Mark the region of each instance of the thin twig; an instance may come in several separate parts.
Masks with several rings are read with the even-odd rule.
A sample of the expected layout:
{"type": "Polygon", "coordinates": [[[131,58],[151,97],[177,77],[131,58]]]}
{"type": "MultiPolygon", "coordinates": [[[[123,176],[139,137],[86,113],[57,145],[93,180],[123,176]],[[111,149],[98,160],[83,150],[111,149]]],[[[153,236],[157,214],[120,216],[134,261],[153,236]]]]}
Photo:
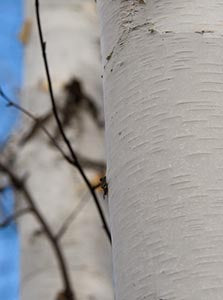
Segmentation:
{"type": "MultiPolygon", "coordinates": [[[[7,96],[4,92],[0,86],[0,95],[5,102],[6,102],[7,106],[13,107],[20,111],[34,122],[34,126],[33,127],[28,134],[24,137],[22,139],[19,143],[19,144],[23,144],[25,142],[29,139],[32,132],[36,130],[36,128],[40,128],[53,144],[57,150],[61,153],[62,157],[70,164],[74,165],[76,167],[75,163],[73,161],[64,151],[57,142],[56,140],[47,129],[43,124],[42,120],[48,119],[48,118],[50,114],[49,113],[46,115],[42,117],[37,117],[32,113],[31,112],[15,102],[7,96]]],[[[86,168],[92,169],[96,169],[100,171],[106,169],[106,165],[103,161],[95,160],[90,159],[85,157],[78,153],[78,154],[75,155],[78,156],[78,159],[82,165],[86,168]]]]}
{"type": "Polygon", "coordinates": [[[62,124],[60,120],[53,91],[51,78],[50,75],[47,57],[46,54],[46,43],[43,38],[43,36],[40,18],[39,9],[39,1],[37,0],[35,1],[36,11],[36,16],[40,41],[40,42],[42,53],[46,74],[49,90],[53,113],[55,117],[58,127],[59,130],[62,136],[65,143],[73,157],[74,162],[76,162],[77,158],[72,148],[71,144],[66,135],[63,129],[62,124]]]}
{"type": "Polygon", "coordinates": [[[9,98],[4,92],[0,86],[0,96],[4,99],[7,104],[7,106],[10,106],[15,108],[20,111],[25,115],[29,117],[35,124],[39,124],[39,126],[41,129],[52,142],[53,144],[58,150],[64,158],[66,160],[71,164],[73,164],[73,162],[70,158],[63,150],[56,141],[47,129],[41,123],[39,119],[39,118],[34,115],[29,111],[24,108],[10,99],[9,98]]]}
{"type": "Polygon", "coordinates": [[[44,41],[41,24],[39,9],[39,1],[35,0],[36,12],[36,16],[39,35],[41,48],[42,52],[43,60],[45,68],[49,91],[52,106],[53,114],[54,114],[57,125],[65,144],[67,147],[73,160],[75,165],[83,179],[89,190],[93,198],[101,219],[103,224],[104,229],[111,244],[111,236],[109,228],[98,198],[87,177],[81,165],[80,164],[76,154],[72,147],[71,143],[67,137],[62,125],[57,108],[55,99],[53,91],[52,83],[49,69],[47,57],[46,52],[46,42],[44,41]]]}
{"type": "MultiPolygon", "coordinates": [[[[43,126],[44,127],[46,128],[44,124],[48,121],[49,121],[52,116],[52,112],[48,113],[45,114],[45,115],[38,117],[38,119],[36,123],[35,121],[33,125],[30,129],[21,139],[19,142],[19,145],[23,146],[28,142],[29,142],[31,138],[35,136],[36,133],[37,135],[39,128],[41,131],[43,126]]],[[[56,141],[56,139],[51,135],[54,140],[56,141]]],[[[52,142],[52,139],[51,140],[52,142]]],[[[55,143],[54,144],[55,146],[55,143]]]]}
{"type": "Polygon", "coordinates": [[[32,212],[32,209],[30,208],[25,208],[20,210],[19,210],[15,212],[15,213],[8,216],[1,222],[0,223],[0,228],[2,228],[8,226],[14,221],[25,214],[30,213],[28,212],[32,212]]]}
{"type": "Polygon", "coordinates": [[[76,219],[78,215],[84,207],[86,204],[88,200],[88,198],[84,199],[86,200],[81,200],[74,209],[68,216],[63,223],[59,229],[56,235],[57,240],[58,239],[61,239],[62,237],[65,233],[72,222],[76,219]]]}
{"type": "Polygon", "coordinates": [[[54,235],[48,223],[36,205],[34,200],[27,186],[25,181],[17,176],[10,168],[1,162],[0,163],[0,171],[8,175],[10,179],[13,186],[19,191],[23,194],[25,200],[31,209],[33,214],[43,229],[45,234],[53,249],[57,258],[58,263],[60,268],[61,275],[63,282],[64,286],[64,290],[63,292],[67,300],[75,300],[76,298],[73,291],[71,283],[65,258],[61,247],[60,246],[59,242],[54,235]]]}

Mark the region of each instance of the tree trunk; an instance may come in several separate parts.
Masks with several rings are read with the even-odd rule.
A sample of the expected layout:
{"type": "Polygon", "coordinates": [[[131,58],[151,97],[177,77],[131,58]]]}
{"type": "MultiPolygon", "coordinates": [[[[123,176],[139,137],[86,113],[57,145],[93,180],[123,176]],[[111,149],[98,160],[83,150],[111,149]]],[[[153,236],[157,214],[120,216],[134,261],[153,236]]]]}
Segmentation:
{"type": "MultiPolygon", "coordinates": [[[[59,240],[67,261],[68,271],[77,300],[113,300],[110,276],[110,245],[102,226],[101,221],[90,194],[78,173],[74,168],[68,165],[42,132],[39,129],[25,145],[17,148],[17,156],[16,165],[18,174],[28,174],[27,184],[38,207],[50,225],[54,234],[58,233],[67,220],[71,221],[59,240]]],[[[85,93],[98,101],[96,104],[100,105],[101,101],[99,45],[98,44],[99,34],[97,18],[93,0],[40,0],[40,14],[53,85],[58,107],[62,107],[65,102],[65,95],[64,86],[71,82],[74,77],[81,82],[85,93]]],[[[56,300],[63,288],[57,262],[50,246],[40,226],[31,214],[19,219],[21,247],[21,295],[20,300],[56,300]]],[[[37,116],[42,117],[48,115],[51,107],[43,64],[36,24],[34,1],[26,0],[26,19],[32,24],[30,36],[26,45],[23,96],[20,104],[37,116]]],[[[86,111],[80,111],[80,118],[73,112],[72,121],[64,128],[75,150],[84,157],[97,161],[103,159],[104,153],[102,135],[90,114],[86,111]]],[[[19,131],[19,140],[27,135],[33,127],[33,123],[22,115],[23,119],[23,135],[19,131]]],[[[55,123],[51,119],[43,125],[56,137],[57,142],[64,145],[57,135],[55,123]]],[[[98,174],[94,169],[86,169],[87,175],[90,180],[97,178],[98,174]]],[[[103,207],[106,212],[106,202],[102,202],[103,207]]],[[[9,300],[5,298],[0,296],[0,300],[9,300]]],[[[18,201],[18,205],[23,205],[22,201],[18,201]]],[[[0,119],[0,128],[3,123],[0,119]]],[[[5,273],[0,268],[0,272],[5,273]]]]}
{"type": "Polygon", "coordinates": [[[98,5],[101,22],[101,32],[104,73],[104,91],[107,149],[109,198],[113,243],[114,280],[117,300],[145,299],[150,300],[189,300],[222,299],[223,295],[223,57],[222,29],[223,25],[223,2],[218,0],[177,1],[143,0],[125,0],[108,1],[100,0],[98,5]]]}

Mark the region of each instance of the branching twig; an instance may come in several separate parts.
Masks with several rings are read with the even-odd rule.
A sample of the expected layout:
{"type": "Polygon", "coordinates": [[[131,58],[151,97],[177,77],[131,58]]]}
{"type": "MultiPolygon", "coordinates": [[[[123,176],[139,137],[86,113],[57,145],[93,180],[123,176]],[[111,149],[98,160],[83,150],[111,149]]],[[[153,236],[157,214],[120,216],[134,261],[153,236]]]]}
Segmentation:
{"type": "Polygon", "coordinates": [[[67,147],[73,160],[75,165],[87,186],[93,198],[103,224],[103,226],[108,237],[110,242],[111,242],[111,236],[109,228],[101,206],[94,189],[92,188],[91,184],[86,175],[79,161],[75,152],[72,147],[71,143],[67,137],[62,125],[57,108],[55,99],[53,91],[52,83],[49,69],[47,57],[46,52],[46,42],[44,41],[41,24],[39,10],[39,1],[35,0],[36,11],[36,15],[40,42],[42,53],[46,74],[49,90],[53,113],[54,114],[57,125],[65,144],[67,147]]]}
{"type": "Polygon", "coordinates": [[[73,162],[70,158],[63,150],[56,141],[50,133],[42,124],[40,119],[34,115],[29,111],[24,108],[10,99],[9,98],[4,92],[0,86],[0,96],[4,99],[7,104],[7,106],[11,106],[22,112],[22,113],[30,118],[33,122],[39,126],[49,139],[50,139],[53,144],[58,150],[61,153],[65,160],[72,164],[73,164],[73,162]]]}
{"type": "MultiPolygon", "coordinates": [[[[22,147],[23,146],[28,142],[29,142],[31,138],[35,136],[39,129],[42,130],[43,127],[46,128],[44,124],[48,121],[49,121],[52,116],[52,115],[51,111],[50,113],[46,113],[45,115],[38,117],[37,121],[35,121],[33,125],[30,129],[22,138],[19,143],[22,147]]],[[[51,135],[52,136],[51,141],[52,142],[53,138],[56,142],[56,139],[51,135]]],[[[54,144],[55,146],[55,143],[54,144]]]]}
{"type": "MultiPolygon", "coordinates": [[[[26,213],[32,213],[41,226],[56,256],[63,283],[63,290],[60,294],[67,300],[76,300],[75,293],[74,294],[72,287],[65,258],[59,242],[61,237],[67,229],[69,225],[77,215],[85,204],[87,202],[82,200],[68,217],[63,224],[57,234],[54,234],[50,226],[38,208],[24,180],[18,176],[5,164],[0,161],[0,171],[7,175],[15,189],[19,191],[23,195],[28,207],[17,211],[15,213],[8,216],[0,223],[0,227],[8,226],[10,223],[26,213]]],[[[0,95],[6,102],[8,106],[12,106],[19,110],[33,120],[36,128],[40,128],[45,133],[67,162],[76,167],[87,186],[94,200],[105,230],[105,231],[111,243],[111,237],[109,228],[95,191],[87,177],[81,164],[82,162],[85,166],[92,167],[96,167],[100,166],[101,169],[105,167],[103,162],[94,162],[82,157],[78,157],[71,144],[66,134],[61,121],[59,115],[54,96],[46,53],[46,44],[43,38],[39,12],[39,1],[35,0],[36,8],[36,13],[39,35],[43,58],[49,89],[50,97],[52,105],[52,109],[59,131],[68,150],[69,154],[67,156],[66,151],[64,151],[47,129],[43,126],[41,118],[35,116],[27,110],[22,107],[18,104],[10,100],[0,88],[0,95]]]]}
{"type": "Polygon", "coordinates": [[[20,178],[7,166],[0,161],[0,171],[8,175],[13,186],[19,191],[23,194],[24,198],[31,210],[33,214],[43,229],[45,234],[49,241],[55,253],[59,265],[64,287],[63,293],[67,300],[75,300],[76,298],[73,291],[71,284],[70,278],[68,272],[68,270],[64,256],[58,240],[54,235],[48,223],[41,213],[36,205],[34,200],[26,185],[25,181],[20,178]]]}
{"type": "MultiPolygon", "coordinates": [[[[15,108],[20,111],[34,122],[34,125],[31,131],[23,138],[22,137],[21,144],[22,144],[29,138],[33,131],[34,131],[38,128],[40,128],[53,144],[57,150],[61,153],[62,157],[70,164],[74,165],[74,163],[72,159],[67,155],[57,142],[56,140],[43,124],[42,120],[48,119],[48,118],[50,114],[49,113],[45,116],[41,117],[37,117],[32,113],[31,112],[20,105],[16,103],[5,94],[1,87],[0,88],[0,95],[7,105],[15,108]]],[[[102,161],[93,160],[85,157],[78,153],[77,155],[79,160],[81,164],[82,165],[87,168],[97,169],[101,171],[106,169],[106,164],[102,161]]]]}

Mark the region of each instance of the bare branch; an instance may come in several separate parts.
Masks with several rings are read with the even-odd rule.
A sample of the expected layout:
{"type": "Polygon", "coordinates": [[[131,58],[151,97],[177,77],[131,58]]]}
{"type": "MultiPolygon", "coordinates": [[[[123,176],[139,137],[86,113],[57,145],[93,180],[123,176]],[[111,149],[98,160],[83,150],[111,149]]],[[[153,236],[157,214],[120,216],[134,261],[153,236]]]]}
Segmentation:
{"type": "Polygon", "coordinates": [[[46,73],[47,80],[49,88],[49,92],[52,106],[53,113],[59,130],[64,141],[64,142],[68,149],[73,160],[75,165],[87,186],[93,198],[101,219],[103,224],[104,229],[110,242],[111,242],[111,237],[110,230],[105,217],[98,198],[96,194],[94,189],[92,188],[91,184],[86,175],[79,161],[75,152],[72,147],[71,143],[67,137],[62,125],[57,108],[55,99],[53,91],[52,83],[49,69],[47,57],[46,52],[46,43],[44,40],[42,30],[40,17],[39,10],[39,1],[37,0],[35,1],[36,7],[36,16],[39,35],[44,65],[46,73]]]}
{"type": "MultiPolygon", "coordinates": [[[[50,112],[46,114],[37,118],[33,125],[28,132],[28,133],[23,136],[19,143],[19,144],[23,146],[24,145],[28,142],[29,142],[31,138],[35,136],[39,129],[42,130],[43,127],[46,128],[44,125],[47,121],[49,121],[52,116],[52,113],[50,112]]],[[[55,146],[55,143],[56,141],[52,135],[51,136],[51,143],[53,140],[55,141],[53,145],[55,146]]],[[[57,144],[58,146],[58,143],[57,144]]]]}
{"type": "MultiPolygon", "coordinates": [[[[37,117],[29,111],[24,108],[20,105],[16,103],[8,97],[0,87],[0,95],[2,98],[7,104],[7,105],[15,108],[20,111],[28,117],[34,122],[34,124],[30,131],[19,141],[19,144],[23,144],[22,145],[28,141],[38,129],[41,129],[53,144],[57,150],[61,153],[62,156],[68,163],[76,166],[73,161],[63,150],[52,135],[51,134],[46,128],[43,124],[51,117],[51,114],[49,113],[41,117],[37,117]]],[[[83,167],[91,169],[96,169],[100,171],[104,170],[106,169],[106,165],[103,161],[90,159],[86,157],[85,157],[78,153],[77,155],[80,162],[83,167]]]]}
{"type": "Polygon", "coordinates": [[[50,74],[49,69],[48,62],[46,54],[46,43],[43,38],[43,36],[40,18],[39,9],[39,1],[37,0],[35,1],[36,9],[36,16],[38,29],[43,59],[48,84],[50,97],[52,106],[53,113],[58,126],[58,128],[63,138],[63,139],[69,150],[72,155],[74,161],[76,164],[77,159],[70,142],[67,137],[63,129],[62,124],[60,120],[58,111],[53,91],[52,83],[50,74]]]}
{"type": "Polygon", "coordinates": [[[70,158],[63,150],[56,141],[50,133],[42,124],[40,118],[39,118],[34,115],[29,111],[24,108],[10,99],[4,92],[0,86],[0,96],[4,99],[8,106],[11,106],[15,108],[20,111],[31,119],[32,119],[36,126],[39,126],[46,135],[51,141],[53,144],[58,150],[64,158],[67,161],[71,164],[73,164],[73,162],[70,158]]]}
{"type": "Polygon", "coordinates": [[[63,281],[64,287],[64,294],[67,300],[75,300],[76,298],[72,288],[67,266],[63,252],[58,241],[54,235],[48,223],[41,213],[36,205],[34,200],[26,184],[25,180],[20,178],[6,165],[0,162],[0,171],[7,174],[12,184],[15,188],[17,190],[23,194],[25,200],[32,211],[33,214],[43,229],[45,234],[53,249],[57,259],[60,268],[61,276],[63,281]]]}
{"type": "MultiPolygon", "coordinates": [[[[34,128],[40,128],[53,143],[54,145],[59,151],[67,162],[72,165],[76,167],[76,164],[74,164],[73,160],[67,155],[65,153],[50,133],[41,122],[42,118],[39,118],[35,116],[29,111],[24,108],[20,105],[16,103],[7,96],[1,88],[0,89],[0,94],[5,101],[6,101],[7,105],[13,107],[17,109],[33,120],[35,124],[34,128]]],[[[103,171],[107,168],[106,167],[105,163],[102,161],[91,160],[91,159],[84,157],[79,154],[78,155],[78,160],[84,167],[89,168],[98,169],[99,171],[103,171]]],[[[98,187],[97,186],[95,187],[91,186],[91,192],[93,191],[95,194],[94,190],[98,187]]],[[[43,116],[44,120],[46,119],[43,116]]]]}

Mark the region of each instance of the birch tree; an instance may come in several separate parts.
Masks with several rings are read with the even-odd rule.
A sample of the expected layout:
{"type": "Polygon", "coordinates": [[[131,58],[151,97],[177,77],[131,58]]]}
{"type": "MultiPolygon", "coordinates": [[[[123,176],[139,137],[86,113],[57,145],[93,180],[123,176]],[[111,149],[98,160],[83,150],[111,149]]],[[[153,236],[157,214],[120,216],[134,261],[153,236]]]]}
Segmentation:
{"type": "MultiPolygon", "coordinates": [[[[79,300],[112,300],[113,296],[110,281],[110,261],[109,257],[110,245],[105,234],[97,211],[85,185],[75,169],[67,164],[56,149],[50,143],[46,136],[39,129],[28,142],[17,148],[16,172],[20,175],[28,174],[26,183],[38,207],[52,229],[55,235],[59,233],[60,245],[65,255],[67,266],[75,296],[79,300]]],[[[64,88],[74,77],[80,81],[86,94],[95,99],[100,106],[100,64],[98,52],[98,25],[94,2],[90,0],[79,0],[65,1],[46,0],[40,1],[40,13],[53,87],[59,109],[65,102],[64,88]]],[[[62,299],[63,288],[57,262],[45,236],[44,231],[30,214],[19,219],[21,242],[21,300],[49,300],[62,299]]],[[[25,60],[25,75],[21,103],[24,108],[40,118],[47,115],[51,110],[50,99],[48,93],[48,87],[44,70],[36,21],[34,1],[28,0],[24,2],[26,6],[26,19],[28,24],[32,24],[26,45],[25,60]]],[[[73,116],[66,131],[74,149],[84,157],[95,159],[103,158],[102,134],[98,129],[88,112],[84,111],[82,117],[83,122],[78,122],[77,116],[73,116]]],[[[32,120],[23,117],[23,143],[27,140],[33,125],[32,120]]],[[[55,137],[60,142],[53,119],[44,124],[55,137]]],[[[96,174],[94,170],[86,169],[89,180],[95,178],[96,174]]],[[[24,206],[23,199],[18,199],[18,210],[24,206]]],[[[104,208],[106,212],[106,202],[104,201],[104,208]]],[[[70,110],[72,114],[72,105],[70,110]]]]}
{"type": "Polygon", "coordinates": [[[174,1],[144,0],[97,0],[101,24],[101,34],[103,65],[107,155],[107,174],[113,249],[114,281],[117,300],[134,300],[138,299],[157,300],[187,300],[222,299],[223,295],[223,101],[223,41],[222,37],[223,17],[223,2],[218,0],[174,1]]]}

